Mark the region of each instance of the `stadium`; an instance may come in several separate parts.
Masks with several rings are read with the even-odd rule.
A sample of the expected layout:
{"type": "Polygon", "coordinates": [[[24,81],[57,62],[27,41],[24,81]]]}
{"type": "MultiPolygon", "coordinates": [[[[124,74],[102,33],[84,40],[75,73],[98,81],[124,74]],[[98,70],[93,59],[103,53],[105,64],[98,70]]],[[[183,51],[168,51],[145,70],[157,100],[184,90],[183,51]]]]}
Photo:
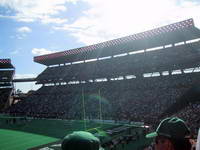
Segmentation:
{"type": "Polygon", "coordinates": [[[143,32],[93,45],[68,50],[34,57],[34,62],[46,66],[46,69],[37,76],[34,80],[38,84],[43,86],[37,90],[29,94],[22,100],[16,103],[13,97],[13,86],[14,82],[20,82],[13,79],[15,68],[12,64],[10,59],[0,59],[0,73],[0,110],[1,114],[0,119],[1,144],[1,148],[13,150],[32,149],[60,149],[60,143],[63,137],[69,133],[80,130],[88,131],[100,138],[102,145],[105,149],[143,149],[153,141],[145,139],[145,134],[156,127],[160,120],[169,116],[177,116],[184,119],[191,129],[194,138],[196,138],[200,122],[200,91],[199,87],[200,77],[200,30],[195,27],[193,19],[186,20],[143,32]]]}

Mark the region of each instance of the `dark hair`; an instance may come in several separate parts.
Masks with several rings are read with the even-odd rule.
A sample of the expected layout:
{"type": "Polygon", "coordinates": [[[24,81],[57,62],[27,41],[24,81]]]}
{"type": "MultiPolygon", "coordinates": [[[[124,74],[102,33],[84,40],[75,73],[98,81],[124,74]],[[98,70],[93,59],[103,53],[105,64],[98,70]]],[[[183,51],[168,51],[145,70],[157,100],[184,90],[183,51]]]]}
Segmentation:
{"type": "Polygon", "coordinates": [[[170,141],[173,143],[174,149],[175,150],[191,150],[192,145],[189,140],[190,139],[184,138],[186,139],[172,139],[171,137],[170,141]]]}

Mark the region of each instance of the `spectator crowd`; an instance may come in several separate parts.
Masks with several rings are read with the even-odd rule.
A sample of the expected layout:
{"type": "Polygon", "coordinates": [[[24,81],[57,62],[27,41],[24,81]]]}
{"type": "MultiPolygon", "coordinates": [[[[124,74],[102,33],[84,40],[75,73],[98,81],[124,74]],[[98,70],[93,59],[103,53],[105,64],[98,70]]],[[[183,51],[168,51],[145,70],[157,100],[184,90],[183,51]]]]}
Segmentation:
{"type": "MultiPolygon", "coordinates": [[[[199,72],[194,75],[188,74],[184,75],[172,76],[144,78],[139,81],[139,79],[134,79],[119,81],[114,81],[94,83],[89,83],[73,85],[44,86],[29,96],[24,100],[7,109],[6,112],[15,115],[48,118],[79,119],[83,119],[84,114],[85,112],[85,118],[90,119],[110,119],[118,121],[123,120],[130,121],[143,122],[147,124],[152,124],[158,121],[162,113],[168,108],[178,101],[184,93],[191,88],[193,84],[199,80],[199,72]]],[[[183,118],[188,122],[195,132],[200,119],[199,115],[199,103],[191,104],[174,114],[183,118]]]]}
{"type": "MultiPolygon", "coordinates": [[[[15,115],[36,117],[51,118],[76,119],[104,119],[120,121],[121,120],[143,122],[146,124],[154,124],[160,120],[160,116],[169,108],[182,98],[186,92],[199,83],[200,79],[199,71],[195,72],[195,65],[198,69],[199,52],[195,50],[200,46],[200,42],[175,46],[156,51],[148,51],[134,55],[129,54],[122,57],[115,57],[113,56],[109,59],[98,60],[94,61],[67,65],[62,65],[55,67],[47,67],[37,78],[38,83],[42,83],[43,86],[25,99],[5,110],[5,112],[15,115]],[[156,71],[161,75],[146,77],[142,76],[143,73],[148,72],[154,72],[156,71]],[[194,67],[192,72],[186,74],[184,68],[191,67],[192,65],[194,67]],[[105,78],[108,80],[103,82],[93,82],[99,78],[105,78]],[[172,74],[172,70],[178,70],[182,72],[181,74],[172,74]],[[67,84],[71,80],[80,82],[78,84],[67,84]],[[166,71],[166,69],[170,70],[168,75],[164,75],[160,72],[166,71]],[[125,75],[130,75],[136,75],[130,79],[125,75]],[[119,76],[123,78],[119,80],[119,76]],[[47,86],[48,83],[52,84],[47,86]]],[[[173,114],[184,118],[186,122],[191,124],[192,129],[195,133],[200,120],[199,113],[199,103],[193,103],[191,100],[191,104],[187,106],[173,114]]]]}

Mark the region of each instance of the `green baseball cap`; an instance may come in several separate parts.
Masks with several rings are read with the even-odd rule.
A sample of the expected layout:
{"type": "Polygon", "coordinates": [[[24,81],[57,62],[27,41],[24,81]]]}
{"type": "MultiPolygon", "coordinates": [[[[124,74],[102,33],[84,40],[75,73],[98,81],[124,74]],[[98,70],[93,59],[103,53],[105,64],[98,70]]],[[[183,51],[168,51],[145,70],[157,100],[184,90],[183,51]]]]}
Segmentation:
{"type": "Polygon", "coordinates": [[[82,131],[76,131],[78,132],[73,132],[73,133],[68,135],[65,137],[64,138],[61,145],[62,149],[63,150],[103,150],[103,148],[101,148],[100,144],[100,140],[92,134],[88,132],[82,131]]]}
{"type": "Polygon", "coordinates": [[[161,121],[161,122],[155,132],[151,133],[146,135],[146,138],[152,138],[158,136],[164,136],[169,138],[180,139],[186,138],[189,134],[190,136],[190,130],[187,126],[183,120],[177,117],[170,117],[172,118],[167,118],[161,121]]]}

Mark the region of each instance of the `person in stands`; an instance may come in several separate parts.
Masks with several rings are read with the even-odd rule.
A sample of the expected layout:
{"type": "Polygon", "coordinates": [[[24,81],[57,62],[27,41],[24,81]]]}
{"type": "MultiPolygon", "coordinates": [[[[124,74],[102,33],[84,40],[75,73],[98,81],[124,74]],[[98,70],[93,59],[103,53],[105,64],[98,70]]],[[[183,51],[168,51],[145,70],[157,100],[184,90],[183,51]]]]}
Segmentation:
{"type": "Polygon", "coordinates": [[[84,131],[77,131],[70,134],[65,137],[64,138],[61,145],[62,150],[105,150],[101,147],[100,143],[100,140],[92,134],[88,132],[84,131]]]}
{"type": "Polygon", "coordinates": [[[146,138],[155,138],[155,150],[191,150],[192,144],[191,146],[190,139],[190,130],[186,124],[182,119],[175,117],[170,117],[172,118],[167,118],[161,121],[155,132],[151,133],[146,135],[146,138]]]}

